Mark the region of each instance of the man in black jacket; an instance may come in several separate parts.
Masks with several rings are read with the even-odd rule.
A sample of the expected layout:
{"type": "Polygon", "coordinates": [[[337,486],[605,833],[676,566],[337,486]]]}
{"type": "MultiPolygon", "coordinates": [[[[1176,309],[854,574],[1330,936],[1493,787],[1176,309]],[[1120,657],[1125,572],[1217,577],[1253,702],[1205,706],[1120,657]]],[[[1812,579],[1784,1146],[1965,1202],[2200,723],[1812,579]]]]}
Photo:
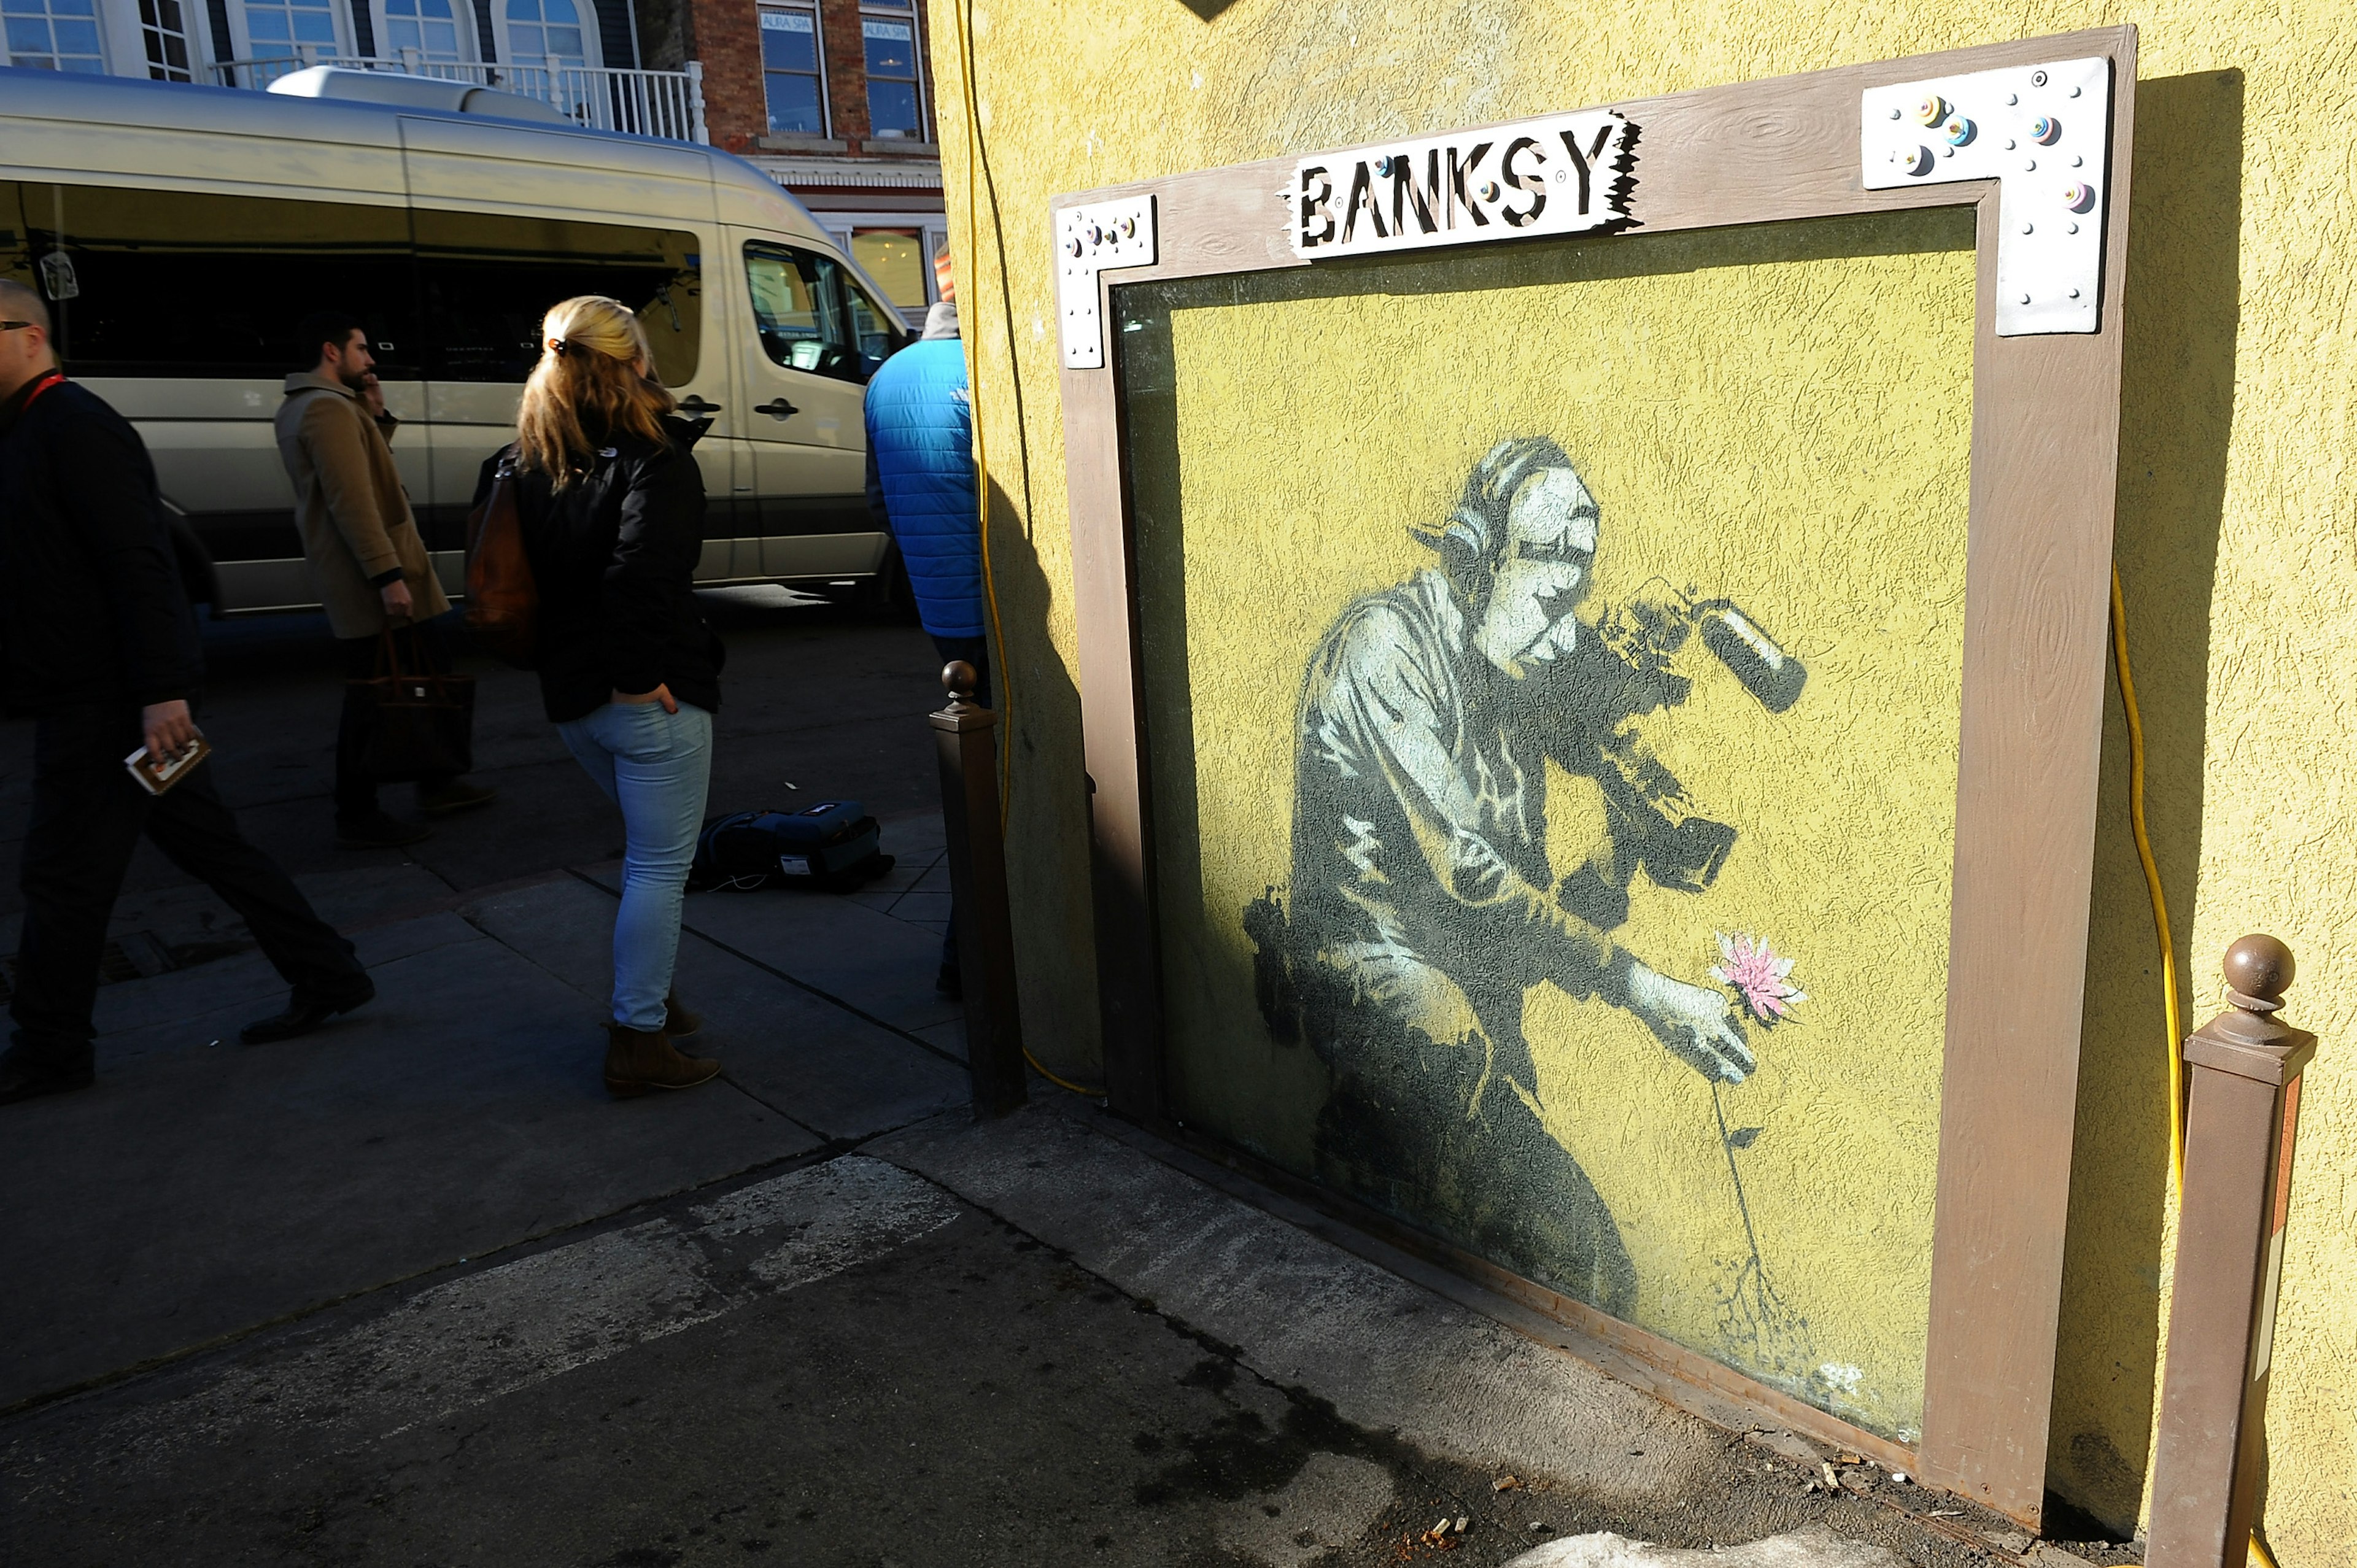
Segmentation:
{"type": "Polygon", "coordinates": [[[248,1043],[291,1037],[372,998],[375,990],[350,944],[318,918],[285,874],[242,836],[203,766],[160,797],[147,795],[123,765],[142,744],[157,756],[181,751],[198,736],[191,705],[201,679],[201,654],[145,447],[131,426],[100,398],[65,380],[50,349],[48,313],[38,295],[0,278],[0,700],[36,719],[32,812],[21,854],[25,912],[12,1006],[13,1043],[0,1059],[0,1104],[87,1086],[93,1080],[93,1006],[107,920],[142,831],[178,867],[210,886],[246,922],[295,994],[286,1012],[247,1026],[248,1043]]]}

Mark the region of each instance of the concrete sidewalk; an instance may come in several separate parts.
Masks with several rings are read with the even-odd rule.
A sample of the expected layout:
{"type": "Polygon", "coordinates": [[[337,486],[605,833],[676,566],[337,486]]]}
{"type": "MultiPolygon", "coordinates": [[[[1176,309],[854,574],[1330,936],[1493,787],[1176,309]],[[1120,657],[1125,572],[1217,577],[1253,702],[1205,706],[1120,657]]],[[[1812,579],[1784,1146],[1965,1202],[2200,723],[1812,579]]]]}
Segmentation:
{"type": "Polygon", "coordinates": [[[282,993],[267,967],[235,947],[235,928],[181,895],[125,907],[124,921],[190,966],[104,988],[99,1089],[0,1112],[0,1563],[711,1564],[1379,1564],[1449,1553],[1494,1564],[1561,1540],[1564,1563],[1675,1562],[1568,1537],[1592,1530],[1698,1550],[1783,1537],[1759,1566],[2025,1562],[2003,1524],[1853,1465],[1845,1489],[1804,1491],[1823,1456],[1791,1436],[1714,1427],[1566,1356],[1371,1244],[1340,1245],[1076,1098],[1039,1086],[1027,1112],[984,1126],[967,1117],[956,1008],[931,993],[944,902],[936,819],[888,822],[893,876],[850,897],[778,892],[691,897],[680,969],[726,1080],[695,1092],[613,1103],[598,1079],[613,868],[594,865],[461,898],[395,865],[314,886],[325,908],[355,925],[382,1000],[306,1040],[249,1049],[234,1030],[282,993]]]}
{"type": "MultiPolygon", "coordinates": [[[[284,982],[253,951],[101,988],[97,1089],[7,1109],[0,1160],[11,1199],[0,1212],[0,1256],[33,1261],[0,1296],[0,1410],[59,1392],[658,1197],[832,1145],[844,1146],[965,1101],[958,1008],[932,993],[940,926],[894,918],[889,908],[943,881],[937,816],[888,823],[895,870],[852,899],[786,890],[691,896],[678,984],[711,1017],[705,1049],[725,1061],[725,1082],[712,1090],[614,1104],[600,1081],[615,871],[598,866],[463,897],[410,865],[303,878],[324,915],[352,934],[380,988],[377,1002],[304,1039],[264,1048],[239,1045],[238,1026],[283,1002],[284,982]]],[[[113,929],[175,951],[238,946],[247,934],[202,888],[126,900],[113,929]]]]}

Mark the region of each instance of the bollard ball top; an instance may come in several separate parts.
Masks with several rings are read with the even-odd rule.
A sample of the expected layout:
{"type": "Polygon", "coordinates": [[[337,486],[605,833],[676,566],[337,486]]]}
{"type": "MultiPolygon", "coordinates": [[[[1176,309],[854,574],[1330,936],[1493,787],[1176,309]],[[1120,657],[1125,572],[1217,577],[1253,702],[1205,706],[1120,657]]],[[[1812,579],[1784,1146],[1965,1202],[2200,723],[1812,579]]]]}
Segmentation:
{"type": "Polygon", "coordinates": [[[2227,950],[2222,965],[2226,984],[2238,999],[2247,998],[2270,1012],[2281,1004],[2282,995],[2295,979],[2296,964],[2290,950],[2277,939],[2255,932],[2237,940],[2227,950]]]}
{"type": "Polygon", "coordinates": [[[953,660],[945,665],[942,672],[942,682],[945,691],[952,695],[970,700],[976,687],[978,673],[973,665],[963,660],[953,660]]]}

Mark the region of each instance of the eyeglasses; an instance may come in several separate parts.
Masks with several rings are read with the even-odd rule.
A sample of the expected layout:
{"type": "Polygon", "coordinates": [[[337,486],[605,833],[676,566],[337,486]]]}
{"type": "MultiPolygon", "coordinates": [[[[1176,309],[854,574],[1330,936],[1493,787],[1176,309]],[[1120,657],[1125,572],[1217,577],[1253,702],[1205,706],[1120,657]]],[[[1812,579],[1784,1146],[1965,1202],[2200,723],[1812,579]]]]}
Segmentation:
{"type": "Polygon", "coordinates": [[[22,320],[0,320],[0,331],[5,331],[33,328],[38,324],[29,321],[22,320]]]}

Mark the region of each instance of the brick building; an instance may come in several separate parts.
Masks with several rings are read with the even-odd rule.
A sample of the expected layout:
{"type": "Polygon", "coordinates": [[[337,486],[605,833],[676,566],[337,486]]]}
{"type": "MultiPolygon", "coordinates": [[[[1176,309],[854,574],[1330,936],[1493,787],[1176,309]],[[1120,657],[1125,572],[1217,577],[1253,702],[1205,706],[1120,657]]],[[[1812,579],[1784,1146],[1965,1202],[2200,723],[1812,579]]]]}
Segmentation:
{"type": "Polygon", "coordinates": [[[701,61],[705,117],[710,142],[760,166],[802,200],[914,321],[935,295],[930,257],[947,239],[926,18],[919,0],[638,0],[637,12],[646,65],[660,70],[701,61]]]}

